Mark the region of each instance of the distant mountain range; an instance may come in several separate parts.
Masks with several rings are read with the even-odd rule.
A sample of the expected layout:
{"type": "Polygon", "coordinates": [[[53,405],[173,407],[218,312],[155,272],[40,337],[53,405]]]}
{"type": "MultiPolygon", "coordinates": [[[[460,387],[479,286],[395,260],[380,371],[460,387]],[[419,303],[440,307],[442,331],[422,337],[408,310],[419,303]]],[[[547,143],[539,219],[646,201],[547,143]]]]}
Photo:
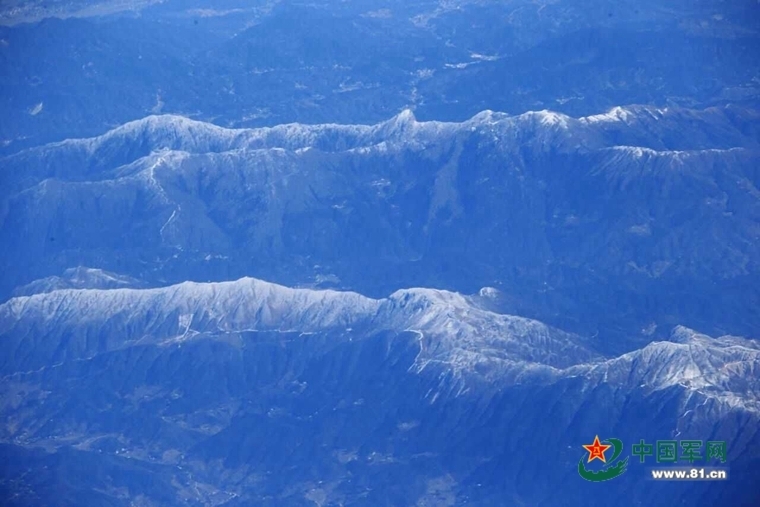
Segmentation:
{"type": "Polygon", "coordinates": [[[760,106],[757,69],[760,64],[760,35],[756,21],[760,8],[755,0],[686,2],[681,0],[649,1],[535,2],[531,0],[424,0],[413,2],[390,0],[283,2],[277,0],[161,1],[123,1],[38,0],[2,3],[0,14],[0,42],[0,116],[0,151],[7,152],[60,139],[96,135],[111,127],[155,113],[175,113],[231,127],[273,126],[284,123],[376,123],[410,107],[420,119],[462,121],[487,108],[517,114],[530,110],[548,109],[575,116],[595,114],[621,104],[642,103],[661,107],[760,106]]]}

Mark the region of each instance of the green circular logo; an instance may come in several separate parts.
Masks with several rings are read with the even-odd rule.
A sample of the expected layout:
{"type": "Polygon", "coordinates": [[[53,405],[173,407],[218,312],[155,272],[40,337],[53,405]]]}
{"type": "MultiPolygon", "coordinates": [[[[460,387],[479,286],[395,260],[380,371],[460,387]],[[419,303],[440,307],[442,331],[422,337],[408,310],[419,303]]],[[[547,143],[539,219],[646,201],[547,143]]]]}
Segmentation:
{"type": "Polygon", "coordinates": [[[593,444],[583,446],[589,454],[587,459],[584,455],[578,463],[578,471],[580,476],[586,480],[593,482],[600,482],[613,479],[623,474],[627,469],[629,456],[622,460],[619,459],[623,449],[623,444],[621,440],[614,438],[609,438],[600,442],[598,435],[596,436],[593,444]],[[600,470],[596,471],[587,469],[586,464],[598,459],[606,465],[600,470]],[[613,448],[613,454],[611,458],[608,462],[605,456],[606,451],[611,447],[613,448]]]}

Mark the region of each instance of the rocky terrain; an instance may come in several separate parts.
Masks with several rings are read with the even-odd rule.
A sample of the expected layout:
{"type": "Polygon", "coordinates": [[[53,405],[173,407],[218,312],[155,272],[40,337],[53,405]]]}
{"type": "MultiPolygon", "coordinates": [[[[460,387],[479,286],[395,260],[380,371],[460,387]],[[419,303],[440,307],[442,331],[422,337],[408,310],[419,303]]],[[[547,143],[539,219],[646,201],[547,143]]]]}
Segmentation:
{"type": "Polygon", "coordinates": [[[578,442],[597,432],[633,441],[669,437],[722,439],[731,443],[731,482],[724,485],[656,483],[643,489],[644,465],[621,477],[614,495],[627,495],[626,505],[673,505],[702,494],[704,505],[727,499],[734,505],[751,505],[755,493],[735,485],[757,480],[760,368],[760,345],[737,337],[711,338],[679,326],[668,339],[618,357],[605,357],[591,350],[585,339],[527,319],[482,310],[475,297],[435,290],[404,290],[378,300],[347,292],[288,288],[248,278],[234,282],[205,284],[189,283],[158,289],[68,289],[14,298],[0,306],[0,334],[3,338],[2,381],[3,450],[14,464],[3,469],[5,505],[74,504],[141,505],[503,505],[505,501],[533,505],[579,504],[608,505],[609,499],[590,494],[595,484],[580,484],[574,469],[581,449],[578,442]]]}

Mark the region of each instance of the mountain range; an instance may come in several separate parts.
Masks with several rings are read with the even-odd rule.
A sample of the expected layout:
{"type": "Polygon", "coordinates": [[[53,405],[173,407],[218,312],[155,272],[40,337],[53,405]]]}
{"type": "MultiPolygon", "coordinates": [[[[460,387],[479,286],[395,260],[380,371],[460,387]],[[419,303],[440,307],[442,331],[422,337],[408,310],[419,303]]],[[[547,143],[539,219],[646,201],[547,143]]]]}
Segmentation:
{"type": "Polygon", "coordinates": [[[578,119],[546,110],[514,116],[487,110],[462,123],[419,122],[409,110],[376,125],[282,125],[270,128],[228,129],[174,115],[150,116],[92,138],[67,140],[24,150],[2,158],[1,225],[4,304],[0,305],[2,448],[9,461],[0,472],[4,505],[119,505],[609,505],[610,497],[626,498],[626,505],[680,505],[699,495],[701,504],[753,505],[760,458],[759,346],[752,333],[757,328],[758,114],[731,106],[701,110],[629,106],[578,119]],[[726,483],[646,483],[646,466],[636,463],[606,491],[577,477],[580,448],[597,434],[632,442],[670,438],[727,441],[731,478],[726,483]]]}
{"type": "Polygon", "coordinates": [[[97,135],[110,128],[156,113],[174,113],[230,127],[274,126],[285,123],[377,123],[408,107],[424,120],[462,121],[487,108],[517,115],[529,110],[549,109],[573,116],[592,115],[619,105],[634,103],[702,109],[714,106],[760,107],[758,81],[760,38],[756,21],[760,8],[755,0],[686,2],[682,0],[638,1],[535,2],[531,0],[422,0],[414,2],[387,0],[284,2],[277,0],[220,0],[211,5],[204,1],[14,0],[0,4],[0,101],[0,151],[8,152],[61,139],[97,135]]]}
{"type": "Polygon", "coordinates": [[[318,506],[700,507],[760,505],[760,123],[760,3],[753,0],[417,0],[309,0],[216,0],[9,0],[0,4],[0,505],[13,507],[318,506]],[[682,468],[726,472],[729,480],[655,481],[651,471],[682,468]],[[704,444],[696,461],[665,462],[659,448],[690,441],[704,444]],[[612,448],[599,460],[591,460],[592,441],[612,448]],[[726,456],[709,453],[709,443],[725,443],[726,456]]]}
{"type": "Polygon", "coordinates": [[[722,485],[657,483],[641,488],[642,469],[630,472],[610,494],[628,496],[627,505],[674,505],[701,495],[705,506],[726,498],[733,505],[750,505],[757,497],[748,485],[757,478],[759,452],[757,430],[760,419],[760,347],[756,341],[729,336],[712,338],[678,326],[669,338],[614,358],[594,352],[586,339],[528,319],[495,313],[483,307],[498,294],[487,288],[472,296],[430,289],[400,290],[381,300],[341,291],[288,288],[249,278],[227,283],[186,283],[158,289],[65,289],[12,299],[0,306],[0,334],[3,338],[3,450],[13,463],[2,470],[6,506],[55,502],[60,505],[253,505],[505,505],[610,504],[573,475],[581,440],[591,432],[611,433],[630,441],[670,436],[727,440],[731,448],[731,481],[722,485]]]}
{"type": "Polygon", "coordinates": [[[665,330],[681,324],[716,334],[751,335],[758,327],[759,286],[758,113],[732,107],[691,110],[632,106],[578,119],[545,110],[514,116],[486,111],[463,123],[418,122],[409,110],[375,126],[290,124],[269,128],[231,130],[177,116],[153,116],[124,125],[96,138],[68,140],[21,151],[2,159],[0,238],[6,247],[0,256],[6,275],[0,283],[0,295],[9,296],[17,287],[84,265],[160,286],[185,281],[222,281],[250,275],[288,285],[343,288],[379,298],[404,287],[441,287],[469,294],[490,285],[502,290],[501,309],[589,335],[602,330],[617,339],[600,338],[615,347],[654,324],[665,330]]]}

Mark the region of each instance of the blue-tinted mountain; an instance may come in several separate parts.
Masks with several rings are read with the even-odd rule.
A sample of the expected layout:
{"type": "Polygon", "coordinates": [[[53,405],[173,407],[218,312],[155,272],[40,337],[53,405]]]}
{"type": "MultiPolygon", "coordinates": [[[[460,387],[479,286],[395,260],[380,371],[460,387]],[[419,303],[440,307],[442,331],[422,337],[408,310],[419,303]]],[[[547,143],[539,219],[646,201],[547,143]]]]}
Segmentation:
{"type": "MultiPolygon", "coordinates": [[[[192,280],[225,280],[251,274],[283,283],[341,287],[380,297],[407,286],[442,287],[469,293],[493,285],[504,293],[502,310],[533,317],[580,332],[604,331],[627,341],[652,324],[666,330],[684,324],[717,333],[752,334],[757,327],[758,279],[758,113],[729,107],[698,110],[629,107],[580,118],[544,111],[512,116],[486,111],[463,123],[418,122],[409,110],[379,125],[283,125],[271,128],[231,130],[177,116],[153,116],[123,125],[97,138],[65,141],[28,150],[3,159],[2,264],[9,267],[1,288],[7,297],[15,288],[80,265],[103,269],[157,285],[192,280]]],[[[612,346],[622,342],[602,335],[598,338],[612,346]]]]}
{"type": "Polygon", "coordinates": [[[271,126],[283,123],[376,123],[410,107],[421,119],[462,121],[487,108],[517,114],[530,110],[550,109],[574,116],[591,115],[621,104],[641,103],[698,108],[728,104],[758,108],[757,74],[760,39],[756,24],[758,4],[751,0],[736,2],[598,2],[538,4],[528,1],[432,1],[311,2],[306,5],[263,0],[259,2],[216,2],[212,8],[202,2],[26,2],[0,10],[0,39],[0,112],[6,120],[0,126],[0,148],[7,152],[50,141],[95,135],[111,127],[157,112],[188,115],[227,126],[271,126]]]}
{"type": "Polygon", "coordinates": [[[722,500],[749,506],[755,497],[749,485],[757,479],[760,349],[756,341],[728,336],[715,339],[678,326],[667,339],[613,358],[591,350],[588,340],[534,321],[481,309],[476,299],[495,296],[492,288],[472,297],[429,289],[400,290],[381,300],[345,292],[292,289],[249,278],[227,283],[188,283],[156,289],[68,289],[14,298],[0,306],[0,335],[2,339],[3,454],[11,458],[1,470],[4,505],[35,505],[55,500],[58,505],[133,505],[327,505],[505,505],[608,505],[609,499],[593,493],[599,485],[583,482],[575,471],[583,443],[596,433],[613,435],[627,442],[668,438],[708,438],[730,442],[731,481],[719,485],[656,483],[642,489],[648,468],[634,463],[607,494],[626,497],[625,505],[674,505],[700,495],[701,506],[722,500]]]}
{"type": "Polygon", "coordinates": [[[599,0],[540,2],[529,0],[314,0],[306,3],[275,0],[11,0],[0,5],[0,420],[0,506],[529,506],[756,507],[760,474],[760,191],[760,35],[756,0],[599,0]],[[728,468],[728,482],[656,482],[649,479],[654,457],[642,464],[632,445],[643,440],[725,441],[727,462],[710,458],[693,464],[728,468]],[[595,436],[621,439],[629,470],[612,481],[592,484],[578,475],[578,462],[595,436]]]}

